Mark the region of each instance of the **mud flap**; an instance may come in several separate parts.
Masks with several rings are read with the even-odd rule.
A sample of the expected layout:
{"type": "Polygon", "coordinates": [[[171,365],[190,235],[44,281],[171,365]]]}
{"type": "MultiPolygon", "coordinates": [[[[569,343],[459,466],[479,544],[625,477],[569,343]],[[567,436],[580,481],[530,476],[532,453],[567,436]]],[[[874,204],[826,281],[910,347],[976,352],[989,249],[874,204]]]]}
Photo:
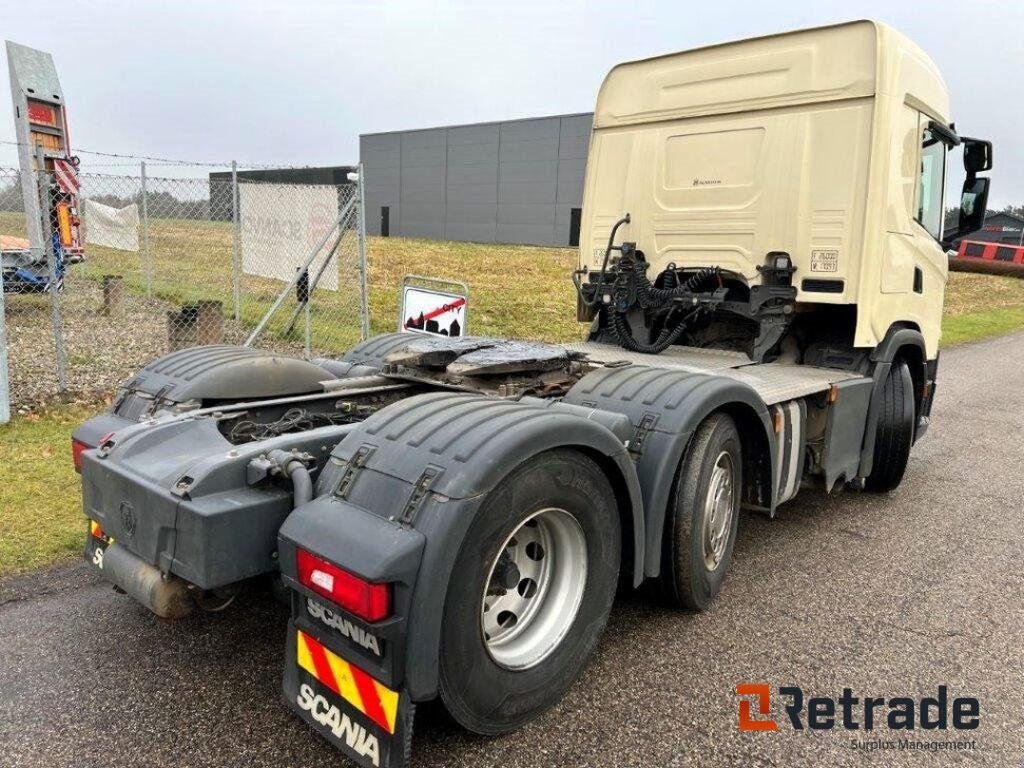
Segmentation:
{"type": "Polygon", "coordinates": [[[323,737],[353,761],[367,768],[401,768],[408,764],[411,747],[414,706],[405,690],[393,691],[350,662],[328,649],[313,636],[297,628],[289,622],[283,688],[284,699],[293,711],[323,737]]]}
{"type": "Polygon", "coordinates": [[[109,545],[113,542],[113,538],[105,535],[99,523],[89,518],[87,525],[87,531],[85,545],[83,555],[88,562],[102,570],[104,553],[109,545]]]}

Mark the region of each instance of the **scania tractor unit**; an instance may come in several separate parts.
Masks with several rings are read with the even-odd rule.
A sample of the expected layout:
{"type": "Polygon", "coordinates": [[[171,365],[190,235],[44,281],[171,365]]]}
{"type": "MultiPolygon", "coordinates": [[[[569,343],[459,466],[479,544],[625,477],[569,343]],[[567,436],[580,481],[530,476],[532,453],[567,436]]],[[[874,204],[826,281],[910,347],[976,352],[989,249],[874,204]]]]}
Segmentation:
{"type": "Polygon", "coordinates": [[[110,410],[79,427],[72,437],[88,521],[86,557],[118,588],[164,618],[224,605],[251,579],[271,580],[291,611],[283,657],[283,701],[342,753],[362,766],[403,766],[409,758],[415,706],[438,698],[460,726],[480,734],[502,734],[524,726],[557,702],[582,673],[603,631],[617,591],[642,587],[683,609],[702,611],[716,598],[730,565],[741,509],[773,517],[802,490],[890,492],[901,483],[912,446],[926,431],[935,392],[947,257],[943,245],[947,151],[961,145],[964,170],[960,231],[977,229],[985,213],[992,145],[960,136],[950,120],[947,90],[935,66],[917,46],[884,24],[862,21],[724,44],[622,64],[610,71],[598,94],[586,173],[578,270],[573,273],[582,341],[568,344],[402,332],[369,338],[338,359],[296,359],[249,347],[213,346],[177,351],[151,363],[124,384],[110,410]]]}

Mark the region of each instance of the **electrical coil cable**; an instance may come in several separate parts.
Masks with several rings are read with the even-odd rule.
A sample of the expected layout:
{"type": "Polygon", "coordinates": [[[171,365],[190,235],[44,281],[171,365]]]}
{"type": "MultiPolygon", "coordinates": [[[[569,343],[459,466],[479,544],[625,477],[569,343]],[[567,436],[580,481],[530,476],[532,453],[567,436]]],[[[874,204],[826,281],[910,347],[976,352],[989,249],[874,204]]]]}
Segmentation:
{"type": "MultiPolygon", "coordinates": [[[[639,305],[645,309],[667,307],[677,300],[691,297],[700,292],[710,290],[721,285],[720,268],[716,267],[701,269],[682,283],[669,288],[656,288],[646,276],[647,263],[641,259],[632,259],[626,264],[619,263],[624,272],[620,276],[622,293],[617,292],[621,297],[634,289],[639,305]]],[[[692,320],[703,310],[697,307],[674,324],[670,322],[674,311],[670,310],[661,333],[652,343],[643,343],[636,339],[625,313],[617,310],[612,313],[611,326],[617,341],[623,348],[635,352],[649,354],[659,354],[679,340],[692,320]]],[[[670,279],[674,281],[678,280],[674,271],[669,271],[670,279]]]]}
{"type": "Polygon", "coordinates": [[[293,432],[305,431],[324,426],[347,423],[352,418],[341,414],[327,414],[311,412],[300,408],[293,408],[286,411],[277,421],[262,423],[247,419],[240,420],[232,426],[227,435],[228,439],[234,444],[263,440],[293,432]]]}

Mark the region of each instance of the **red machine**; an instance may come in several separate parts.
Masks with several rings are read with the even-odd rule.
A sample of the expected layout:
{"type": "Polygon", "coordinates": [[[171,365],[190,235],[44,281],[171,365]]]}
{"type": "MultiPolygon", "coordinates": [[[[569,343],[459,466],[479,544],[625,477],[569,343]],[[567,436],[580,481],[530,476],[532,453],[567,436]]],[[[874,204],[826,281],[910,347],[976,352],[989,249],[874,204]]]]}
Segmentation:
{"type": "Polygon", "coordinates": [[[1013,276],[1024,278],[1024,246],[980,241],[965,240],[960,241],[956,256],[949,259],[950,270],[1013,276]]]}

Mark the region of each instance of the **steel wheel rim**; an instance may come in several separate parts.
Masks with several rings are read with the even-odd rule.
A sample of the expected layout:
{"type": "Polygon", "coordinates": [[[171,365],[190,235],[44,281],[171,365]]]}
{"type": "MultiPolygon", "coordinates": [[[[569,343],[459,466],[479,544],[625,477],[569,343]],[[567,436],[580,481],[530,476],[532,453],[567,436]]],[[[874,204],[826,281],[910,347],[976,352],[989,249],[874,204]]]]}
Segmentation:
{"type": "Polygon", "coordinates": [[[480,610],[482,635],[487,652],[498,665],[513,670],[527,669],[540,663],[558,646],[574,622],[582,600],[587,574],[587,551],[585,533],[576,518],[564,509],[544,508],[527,516],[505,540],[491,564],[484,587],[480,610]]]}
{"type": "Polygon", "coordinates": [[[729,539],[735,504],[735,469],[731,455],[726,451],[722,451],[715,461],[704,502],[703,531],[702,539],[704,560],[706,569],[712,571],[716,569],[724,557],[729,539]]]}

